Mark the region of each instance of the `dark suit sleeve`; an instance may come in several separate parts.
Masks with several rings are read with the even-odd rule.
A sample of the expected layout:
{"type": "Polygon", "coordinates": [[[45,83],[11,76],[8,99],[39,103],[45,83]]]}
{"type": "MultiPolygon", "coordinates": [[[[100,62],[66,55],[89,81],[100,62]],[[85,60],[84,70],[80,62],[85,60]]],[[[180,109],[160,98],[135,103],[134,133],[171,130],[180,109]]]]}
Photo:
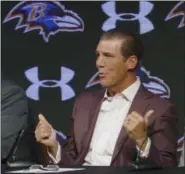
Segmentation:
{"type": "Polygon", "coordinates": [[[177,119],[177,113],[175,107],[171,105],[156,121],[155,125],[154,126],[154,131],[160,130],[161,131],[155,134],[151,137],[151,146],[148,158],[146,159],[150,161],[151,161],[155,164],[164,167],[170,167],[177,166],[177,119]]]}
{"type": "Polygon", "coordinates": [[[76,112],[77,106],[77,102],[78,104],[77,100],[79,99],[77,99],[74,105],[73,111],[70,124],[70,129],[69,133],[67,137],[67,141],[62,145],[61,152],[61,160],[60,164],[69,165],[73,165],[76,159],[78,154],[77,151],[75,143],[74,130],[74,117],[76,112]]]}
{"type": "MultiPolygon", "coordinates": [[[[74,165],[74,163],[78,155],[77,149],[76,148],[74,132],[74,123],[77,107],[78,109],[78,104],[80,101],[79,97],[77,97],[77,98],[74,105],[72,115],[70,122],[69,132],[65,141],[64,139],[63,142],[61,146],[61,159],[59,163],[59,165],[74,165]]],[[[46,146],[42,146],[45,159],[41,162],[45,164],[52,163],[53,163],[52,159],[49,157],[48,152],[46,146]]]]}
{"type": "Polygon", "coordinates": [[[2,159],[6,159],[17,137],[19,132],[26,122],[27,120],[28,114],[28,110],[27,101],[24,93],[22,89],[17,86],[12,84],[8,84],[2,88],[2,92],[1,109],[1,141],[1,157],[2,159]]]}

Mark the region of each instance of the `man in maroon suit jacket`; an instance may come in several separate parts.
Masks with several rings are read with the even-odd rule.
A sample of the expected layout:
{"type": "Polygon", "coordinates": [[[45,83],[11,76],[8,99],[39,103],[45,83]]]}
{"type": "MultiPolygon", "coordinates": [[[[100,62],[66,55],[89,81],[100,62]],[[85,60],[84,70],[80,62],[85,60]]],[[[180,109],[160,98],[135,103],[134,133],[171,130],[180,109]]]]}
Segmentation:
{"type": "Polygon", "coordinates": [[[99,73],[100,83],[103,88],[100,90],[96,90],[82,93],[76,100],[72,114],[70,131],[67,142],[60,147],[56,139],[56,133],[50,124],[46,120],[43,115],[39,115],[39,122],[35,131],[36,140],[47,147],[47,151],[50,159],[56,163],[67,165],[106,165],[131,166],[136,159],[138,157],[148,162],[149,161],[156,165],[169,167],[177,165],[176,153],[177,141],[177,114],[174,105],[167,100],[153,94],[145,89],[136,75],[136,71],[142,56],[142,44],[136,36],[130,33],[116,30],[112,30],[103,34],[98,44],[96,51],[96,65],[99,73]]]}

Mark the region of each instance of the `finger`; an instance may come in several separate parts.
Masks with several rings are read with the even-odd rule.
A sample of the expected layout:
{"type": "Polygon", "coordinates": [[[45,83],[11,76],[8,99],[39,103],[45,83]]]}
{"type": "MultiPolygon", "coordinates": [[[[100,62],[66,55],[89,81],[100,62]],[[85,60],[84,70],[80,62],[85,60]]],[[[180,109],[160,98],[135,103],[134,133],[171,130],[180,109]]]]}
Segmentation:
{"type": "Polygon", "coordinates": [[[141,121],[142,119],[143,121],[143,117],[137,112],[134,111],[131,113],[131,117],[141,121]]]}
{"type": "Polygon", "coordinates": [[[127,119],[138,121],[136,122],[143,120],[142,117],[141,117],[138,115],[132,115],[127,119]]]}
{"type": "Polygon", "coordinates": [[[41,134],[46,133],[51,134],[52,132],[50,128],[42,127],[41,126],[39,130],[38,128],[38,132],[41,134]]]}
{"type": "Polygon", "coordinates": [[[51,129],[49,125],[45,124],[39,124],[37,125],[35,130],[40,133],[45,132],[51,133],[51,129]]]}
{"type": "Polygon", "coordinates": [[[123,124],[124,128],[126,129],[128,125],[128,120],[127,122],[126,118],[123,124]]]}
{"type": "Polygon", "coordinates": [[[123,125],[127,126],[125,125],[129,124],[130,120],[130,117],[127,116],[124,121],[124,124],[123,125]]]}
{"type": "Polygon", "coordinates": [[[40,142],[40,137],[37,135],[35,135],[36,141],[39,142],[40,142]]]}
{"type": "Polygon", "coordinates": [[[39,132],[44,130],[47,131],[51,131],[51,129],[48,125],[44,124],[39,124],[37,125],[35,130],[39,131],[39,132]]]}
{"type": "Polygon", "coordinates": [[[38,129],[42,129],[51,130],[51,126],[47,124],[43,123],[39,125],[38,128],[38,129]]]}
{"type": "MultiPolygon", "coordinates": [[[[134,116],[129,116],[131,117],[128,117],[125,119],[124,126],[128,133],[132,132],[137,126],[137,125],[141,123],[141,122],[136,115],[136,119],[134,116]]],[[[143,122],[143,119],[142,120],[143,122]]]]}
{"type": "Polygon", "coordinates": [[[135,119],[136,118],[131,115],[132,114],[127,114],[129,115],[125,118],[123,125],[125,128],[125,129],[130,130],[135,126],[133,125],[136,125],[138,121],[139,120],[135,119]]]}
{"type": "Polygon", "coordinates": [[[45,122],[49,124],[45,117],[43,116],[45,115],[39,114],[38,117],[39,117],[39,121],[41,121],[45,122]]]}
{"type": "Polygon", "coordinates": [[[52,135],[50,133],[46,132],[42,132],[40,135],[41,139],[45,138],[43,139],[48,138],[52,135]]]}
{"type": "Polygon", "coordinates": [[[35,137],[38,142],[41,142],[41,139],[46,139],[50,137],[51,135],[51,131],[49,130],[45,130],[47,129],[39,128],[41,129],[36,129],[35,132],[35,137]]]}
{"type": "Polygon", "coordinates": [[[129,113],[125,119],[125,122],[131,121],[130,120],[132,117],[131,113],[130,115],[129,113]]]}
{"type": "Polygon", "coordinates": [[[52,135],[50,133],[46,132],[37,131],[35,134],[37,140],[40,141],[41,141],[41,139],[45,138],[43,139],[48,138],[52,135]]]}
{"type": "Polygon", "coordinates": [[[47,131],[51,131],[52,128],[51,125],[50,125],[46,123],[43,123],[43,122],[39,124],[37,128],[39,130],[45,129],[47,131]]]}
{"type": "Polygon", "coordinates": [[[40,128],[40,127],[42,123],[42,122],[39,121],[36,126],[35,129],[35,130],[40,128]]]}
{"type": "Polygon", "coordinates": [[[142,121],[144,120],[137,117],[139,116],[131,115],[127,117],[126,116],[126,120],[125,118],[126,123],[130,124],[134,124],[134,125],[138,124],[142,121]]]}
{"type": "Polygon", "coordinates": [[[37,125],[34,132],[35,134],[35,136],[39,137],[40,133],[40,125],[38,123],[37,125]]]}
{"type": "Polygon", "coordinates": [[[49,145],[51,143],[49,139],[41,139],[40,143],[41,143],[45,145],[49,145]]]}
{"type": "Polygon", "coordinates": [[[40,137],[42,139],[47,139],[51,136],[47,133],[42,133],[40,137]]]}
{"type": "Polygon", "coordinates": [[[132,118],[129,118],[128,124],[137,125],[139,123],[141,123],[139,122],[141,121],[136,118],[130,117],[132,118]]]}
{"type": "Polygon", "coordinates": [[[123,125],[125,130],[127,133],[131,132],[131,128],[132,129],[130,124],[128,123],[124,123],[123,125]]]}
{"type": "Polygon", "coordinates": [[[52,129],[52,126],[48,123],[44,121],[41,120],[41,122],[40,120],[36,127],[36,129],[39,129],[44,128],[50,130],[52,129]]]}
{"type": "Polygon", "coordinates": [[[136,123],[137,121],[135,118],[129,117],[125,119],[125,123],[127,124],[132,123],[136,123]]]}
{"type": "Polygon", "coordinates": [[[131,118],[128,123],[128,125],[129,129],[133,130],[136,126],[137,128],[137,125],[141,122],[137,120],[136,120],[133,118],[131,118]]]}
{"type": "Polygon", "coordinates": [[[37,142],[40,142],[41,141],[41,137],[39,132],[36,130],[35,133],[35,137],[37,142]]]}
{"type": "Polygon", "coordinates": [[[41,129],[41,128],[43,125],[42,121],[41,123],[40,121],[36,126],[35,130],[37,130],[41,129]]]}
{"type": "Polygon", "coordinates": [[[131,122],[130,123],[130,119],[125,119],[124,123],[123,124],[124,127],[127,131],[131,130],[131,126],[134,124],[131,122]]]}
{"type": "Polygon", "coordinates": [[[154,110],[150,110],[145,114],[144,119],[146,126],[150,125],[149,124],[149,121],[152,114],[153,114],[154,110]]]}

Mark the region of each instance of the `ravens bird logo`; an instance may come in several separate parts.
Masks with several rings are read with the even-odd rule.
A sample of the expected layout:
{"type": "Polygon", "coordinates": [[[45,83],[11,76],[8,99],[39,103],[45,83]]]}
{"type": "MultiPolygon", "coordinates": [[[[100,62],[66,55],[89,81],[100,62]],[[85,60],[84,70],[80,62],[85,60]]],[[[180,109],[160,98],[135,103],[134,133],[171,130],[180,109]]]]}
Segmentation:
{"type": "Polygon", "coordinates": [[[5,23],[16,18],[20,18],[15,28],[16,30],[22,28],[24,28],[24,33],[26,33],[33,30],[40,30],[39,34],[43,36],[43,39],[47,42],[48,42],[51,35],[55,35],[57,33],[61,31],[73,32],[78,31],[84,31],[84,25],[83,21],[77,14],[72,11],[66,10],[64,6],[60,3],[55,1],[48,2],[50,1],[45,2],[41,1],[25,1],[18,3],[7,15],[3,22],[4,23],[5,23]]]}
{"type": "Polygon", "coordinates": [[[178,28],[181,28],[185,26],[185,3],[183,0],[182,2],[178,2],[174,7],[169,13],[166,18],[165,21],[167,21],[173,18],[180,16],[182,17],[180,24],[179,23],[178,28]]]}
{"type": "MultiPolygon", "coordinates": [[[[137,76],[139,76],[142,83],[144,87],[145,87],[151,92],[157,95],[158,95],[163,98],[170,98],[170,89],[166,83],[161,79],[157,77],[153,76],[151,76],[149,71],[147,71],[144,67],[140,67],[137,71],[137,76]]],[[[98,73],[95,73],[92,77],[88,82],[86,86],[86,88],[89,88],[100,84],[99,80],[98,73]]]]}

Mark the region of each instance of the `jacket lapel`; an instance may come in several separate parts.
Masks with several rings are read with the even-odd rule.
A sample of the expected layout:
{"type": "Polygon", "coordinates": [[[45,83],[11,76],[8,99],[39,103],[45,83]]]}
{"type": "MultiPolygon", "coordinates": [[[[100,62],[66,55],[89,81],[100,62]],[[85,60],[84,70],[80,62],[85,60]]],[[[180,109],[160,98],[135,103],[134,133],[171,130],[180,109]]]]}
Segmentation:
{"type": "Polygon", "coordinates": [[[105,93],[105,89],[101,89],[98,93],[94,94],[93,96],[94,102],[93,100],[91,107],[90,105],[92,112],[90,113],[92,113],[89,117],[89,123],[87,123],[89,127],[89,129],[82,143],[82,149],[83,149],[81,153],[80,154],[80,155],[75,163],[77,164],[82,162],[80,161],[83,160],[84,160],[85,156],[87,153],[89,148],[93,133],[97,119],[103,99],[105,93]]]}
{"type": "MultiPolygon", "coordinates": [[[[145,112],[148,107],[148,104],[146,99],[152,95],[149,91],[148,91],[141,85],[133,101],[129,110],[128,114],[132,112],[133,111],[135,111],[141,114],[142,115],[144,115],[145,112]]],[[[124,129],[124,128],[123,126],[121,130],[118,138],[116,144],[113,155],[112,159],[112,163],[113,162],[115,158],[118,154],[121,149],[121,148],[125,141],[129,138],[124,129]]]]}

